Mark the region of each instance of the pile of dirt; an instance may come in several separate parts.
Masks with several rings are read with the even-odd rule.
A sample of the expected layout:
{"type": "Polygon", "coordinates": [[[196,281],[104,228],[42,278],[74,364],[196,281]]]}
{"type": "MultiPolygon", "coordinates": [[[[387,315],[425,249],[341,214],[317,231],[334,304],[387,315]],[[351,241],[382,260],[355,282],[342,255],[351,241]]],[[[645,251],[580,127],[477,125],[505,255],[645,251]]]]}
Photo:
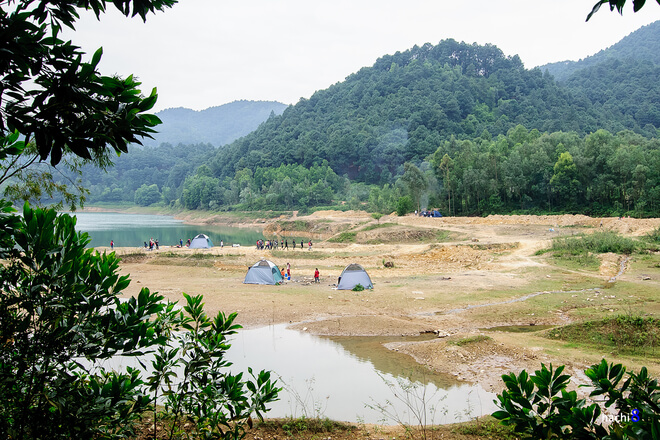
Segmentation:
{"type": "Polygon", "coordinates": [[[430,241],[436,239],[438,234],[436,230],[416,228],[412,228],[404,226],[392,224],[391,226],[378,228],[365,231],[357,231],[355,241],[358,243],[372,244],[379,243],[412,243],[426,241],[430,241]]]}
{"type": "Polygon", "coordinates": [[[350,210],[346,211],[328,210],[322,210],[312,213],[307,217],[314,218],[320,218],[324,219],[328,218],[337,219],[353,219],[372,220],[371,215],[365,211],[360,211],[350,210]]]}
{"type": "Polygon", "coordinates": [[[339,223],[320,220],[307,219],[303,220],[299,219],[295,220],[280,220],[266,224],[263,230],[266,237],[270,236],[287,237],[298,237],[303,236],[318,240],[326,239],[334,235],[357,225],[357,222],[351,222],[339,223]]]}
{"type": "Polygon", "coordinates": [[[660,226],[660,219],[643,219],[608,217],[590,217],[583,215],[567,215],[547,215],[543,216],[523,215],[490,215],[486,217],[455,217],[429,218],[410,216],[399,218],[399,223],[412,225],[440,227],[444,225],[455,225],[459,226],[472,225],[539,225],[557,228],[575,227],[580,228],[601,228],[618,232],[623,234],[640,235],[647,234],[660,226]]]}
{"type": "Polygon", "coordinates": [[[405,268],[416,268],[424,272],[430,273],[430,271],[457,272],[466,269],[484,270],[489,268],[493,258],[492,251],[487,249],[479,249],[474,246],[462,245],[448,245],[433,247],[424,253],[407,255],[403,258],[385,257],[387,259],[394,259],[396,267],[405,268]]]}
{"type": "Polygon", "coordinates": [[[289,328],[305,331],[312,334],[328,336],[414,336],[424,333],[431,332],[433,329],[431,325],[410,318],[405,316],[398,317],[379,315],[353,315],[355,316],[336,317],[319,321],[301,323],[290,326],[289,328]]]}

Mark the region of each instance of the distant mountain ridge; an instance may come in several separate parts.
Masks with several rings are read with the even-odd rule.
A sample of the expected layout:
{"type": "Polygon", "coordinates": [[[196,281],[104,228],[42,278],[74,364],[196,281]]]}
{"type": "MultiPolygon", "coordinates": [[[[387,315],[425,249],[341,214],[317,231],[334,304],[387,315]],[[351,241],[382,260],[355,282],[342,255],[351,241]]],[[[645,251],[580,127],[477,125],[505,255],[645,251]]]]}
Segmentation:
{"type": "Polygon", "coordinates": [[[255,130],[258,126],[272,115],[281,115],[288,105],[274,101],[255,101],[241,100],[199,111],[181,107],[166,109],[156,113],[163,123],[157,127],[158,133],[153,135],[154,139],[145,138],[142,143],[146,146],[158,146],[162,143],[169,143],[173,145],[207,143],[220,147],[242,137],[255,130]]]}
{"type": "Polygon", "coordinates": [[[547,70],[556,80],[562,82],[566,80],[576,71],[591,67],[606,61],[616,59],[620,60],[629,59],[648,61],[656,65],[660,65],[660,20],[645,26],[644,26],[625,37],[617,43],[593,55],[577,61],[563,61],[554,63],[550,63],[539,67],[544,73],[547,70]]]}

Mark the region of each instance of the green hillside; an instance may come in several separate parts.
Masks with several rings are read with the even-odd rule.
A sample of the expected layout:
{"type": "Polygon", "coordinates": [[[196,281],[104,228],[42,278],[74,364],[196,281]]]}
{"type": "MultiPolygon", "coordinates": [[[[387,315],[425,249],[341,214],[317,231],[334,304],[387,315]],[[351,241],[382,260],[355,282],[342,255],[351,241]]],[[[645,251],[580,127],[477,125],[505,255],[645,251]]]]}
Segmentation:
{"type": "MultiPolygon", "coordinates": [[[[622,101],[617,114],[579,89],[561,86],[538,69],[526,70],[517,56],[507,57],[497,47],[472,45],[446,40],[435,46],[428,44],[381,58],[371,67],[361,69],[343,82],[321,91],[289,108],[279,117],[270,119],[254,132],[219,151],[209,165],[216,177],[224,178],[243,168],[276,167],[282,164],[300,164],[307,167],[325,160],[337,174],[366,183],[384,184],[403,172],[403,163],[407,161],[420,162],[453,136],[459,139],[472,139],[486,131],[492,136],[504,134],[517,125],[543,132],[574,131],[581,136],[601,128],[615,133],[626,128],[642,133],[650,118],[644,117],[638,121],[636,112],[628,113],[622,101]]],[[[655,129],[646,126],[646,135],[655,134],[655,129]]]]}
{"type": "Polygon", "coordinates": [[[582,69],[592,67],[606,61],[615,59],[622,60],[630,59],[646,61],[656,65],[660,65],[660,21],[656,21],[635,31],[617,43],[608,48],[604,49],[593,55],[578,61],[563,61],[544,65],[539,67],[541,71],[545,72],[546,70],[559,81],[565,81],[574,73],[582,69]]]}
{"type": "Polygon", "coordinates": [[[496,46],[459,43],[448,39],[434,46],[430,44],[380,58],[373,66],[364,68],[344,80],[287,108],[280,116],[271,116],[253,132],[219,149],[205,143],[180,148],[168,144],[133,152],[117,162],[109,177],[85,172],[86,185],[92,189],[89,201],[126,201],[146,205],[156,202],[193,209],[232,210],[309,210],[323,206],[362,209],[380,212],[404,212],[431,207],[456,215],[522,212],[578,212],[594,214],[651,216],[660,214],[660,143],[657,138],[660,121],[660,72],[652,61],[614,58],[577,71],[563,84],[538,69],[526,70],[518,57],[505,56],[496,46]]]}

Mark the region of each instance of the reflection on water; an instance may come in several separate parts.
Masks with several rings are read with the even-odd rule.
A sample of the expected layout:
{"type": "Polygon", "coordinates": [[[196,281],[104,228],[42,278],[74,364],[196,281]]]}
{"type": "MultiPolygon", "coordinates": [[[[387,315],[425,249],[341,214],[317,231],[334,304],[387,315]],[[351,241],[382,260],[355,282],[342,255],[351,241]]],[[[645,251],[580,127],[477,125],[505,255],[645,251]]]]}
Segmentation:
{"type": "Polygon", "coordinates": [[[76,230],[88,233],[91,239],[90,246],[109,246],[112,239],[117,247],[140,247],[151,238],[158,239],[161,246],[168,246],[177,245],[180,239],[186,241],[201,233],[208,235],[217,247],[223,239],[225,247],[236,243],[243,246],[252,245],[262,236],[261,230],[252,228],[240,228],[224,226],[204,225],[187,225],[171,216],[159,215],[131,214],[107,212],[84,212],[82,213],[73,213],[77,218],[76,230]]]}
{"type": "Polygon", "coordinates": [[[383,420],[383,413],[367,406],[385,405],[389,400],[401,419],[413,421],[411,411],[395,398],[395,393],[401,397],[409,397],[418,403],[424,403],[428,409],[434,408],[436,413],[427,419],[436,423],[451,423],[490,413],[495,410],[493,403],[494,394],[486,392],[479,386],[452,383],[447,376],[418,373],[412,376],[412,383],[405,378],[417,364],[410,357],[394,352],[390,352],[380,345],[380,341],[369,338],[322,338],[287,329],[282,324],[265,328],[240,331],[234,338],[227,357],[238,371],[247,371],[248,366],[257,371],[264,369],[274,371],[280,378],[285,388],[280,401],[275,403],[268,417],[303,416],[324,416],[334,420],[373,423],[395,423],[393,419],[383,420]],[[400,381],[404,387],[414,385],[407,391],[401,390],[400,381]]]}
{"type": "MultiPolygon", "coordinates": [[[[233,363],[231,370],[234,374],[247,371],[249,366],[255,371],[270,370],[278,380],[278,386],[284,387],[279,400],[272,405],[266,417],[326,417],[336,421],[394,424],[402,421],[415,424],[420,410],[412,410],[396,398],[409,399],[413,405],[426,408],[428,424],[452,423],[491,413],[496,410],[493,400],[496,396],[475,385],[459,384],[443,375],[433,374],[420,368],[411,357],[387,350],[380,344],[394,338],[347,337],[335,338],[319,337],[289,329],[281,324],[263,328],[242,330],[231,337],[231,347],[226,354],[226,359],[233,363]],[[380,405],[386,406],[389,413],[396,413],[397,417],[386,417],[382,411],[375,409],[380,405]]],[[[140,369],[139,359],[118,357],[102,363],[105,368],[123,369],[127,366],[140,369]]],[[[151,365],[150,355],[142,358],[144,365],[151,365]]]]}

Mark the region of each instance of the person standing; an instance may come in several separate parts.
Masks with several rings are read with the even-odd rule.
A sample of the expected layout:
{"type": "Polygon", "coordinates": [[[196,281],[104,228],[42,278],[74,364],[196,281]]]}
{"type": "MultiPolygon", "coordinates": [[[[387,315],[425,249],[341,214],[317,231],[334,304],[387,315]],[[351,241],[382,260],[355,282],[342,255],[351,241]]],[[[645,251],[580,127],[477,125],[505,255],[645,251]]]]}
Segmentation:
{"type": "Polygon", "coordinates": [[[318,268],[315,269],[314,277],[314,281],[315,283],[319,283],[320,282],[319,280],[320,276],[318,268]]]}
{"type": "Polygon", "coordinates": [[[114,248],[114,241],[112,240],[111,239],[110,244],[111,250],[115,249],[114,248]]]}
{"type": "Polygon", "coordinates": [[[181,237],[180,240],[180,248],[183,248],[183,241],[181,237]]]}
{"type": "Polygon", "coordinates": [[[301,250],[304,250],[303,240],[301,238],[301,242],[300,244],[301,250]]]}
{"type": "Polygon", "coordinates": [[[308,250],[311,251],[312,247],[312,242],[313,241],[309,240],[308,245],[308,250]]]}
{"type": "Polygon", "coordinates": [[[284,248],[287,250],[288,250],[288,239],[285,240],[284,248]]]}
{"type": "Polygon", "coordinates": [[[287,279],[290,280],[290,264],[291,263],[287,262],[287,279]]]}
{"type": "Polygon", "coordinates": [[[224,246],[224,242],[222,239],[220,242],[221,248],[225,247],[224,246]]]}

